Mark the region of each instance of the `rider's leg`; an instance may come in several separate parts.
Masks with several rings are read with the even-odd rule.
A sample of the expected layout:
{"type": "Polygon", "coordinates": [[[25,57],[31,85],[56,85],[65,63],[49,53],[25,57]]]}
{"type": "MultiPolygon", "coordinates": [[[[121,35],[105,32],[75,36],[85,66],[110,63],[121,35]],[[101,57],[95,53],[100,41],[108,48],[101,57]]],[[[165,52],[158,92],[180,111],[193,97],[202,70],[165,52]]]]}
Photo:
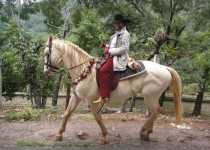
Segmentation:
{"type": "Polygon", "coordinates": [[[97,103],[109,101],[110,96],[111,92],[111,81],[112,83],[111,79],[113,75],[113,57],[109,57],[106,61],[106,63],[101,67],[100,72],[100,95],[101,97],[96,101],[93,102],[96,103],[97,103]]]}

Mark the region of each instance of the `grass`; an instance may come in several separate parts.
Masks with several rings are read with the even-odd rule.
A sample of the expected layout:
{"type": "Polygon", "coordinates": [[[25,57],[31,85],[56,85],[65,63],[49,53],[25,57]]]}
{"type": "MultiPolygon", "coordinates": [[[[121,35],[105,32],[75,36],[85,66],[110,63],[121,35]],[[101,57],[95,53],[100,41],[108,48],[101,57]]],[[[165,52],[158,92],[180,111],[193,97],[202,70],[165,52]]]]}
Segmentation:
{"type": "Polygon", "coordinates": [[[50,106],[49,108],[49,112],[52,114],[54,114],[58,113],[58,107],[56,106],[50,106]]]}
{"type": "Polygon", "coordinates": [[[94,118],[89,116],[84,116],[83,115],[82,120],[88,122],[94,121],[94,118]]]}
{"type": "Polygon", "coordinates": [[[16,144],[17,142],[17,146],[30,147],[44,147],[45,145],[46,144],[42,141],[36,140],[34,141],[30,141],[26,139],[22,138],[18,139],[17,138],[16,144]]]}
{"type": "Polygon", "coordinates": [[[57,142],[52,145],[54,146],[69,147],[73,146],[74,147],[91,147],[92,145],[91,141],[88,140],[74,141],[69,140],[65,140],[61,142],[57,142]]]}
{"type": "Polygon", "coordinates": [[[41,115],[43,110],[34,109],[30,108],[25,108],[27,109],[23,109],[19,111],[11,110],[7,112],[6,112],[5,116],[8,121],[17,120],[19,120],[24,119],[25,121],[30,120],[39,120],[41,119],[41,115]]]}
{"type": "Polygon", "coordinates": [[[62,146],[66,147],[70,147],[70,146],[74,145],[74,143],[70,141],[62,141],[62,146]]]}
{"type": "Polygon", "coordinates": [[[79,145],[85,147],[91,147],[92,145],[92,143],[90,141],[86,140],[85,141],[81,141],[79,145]]]}

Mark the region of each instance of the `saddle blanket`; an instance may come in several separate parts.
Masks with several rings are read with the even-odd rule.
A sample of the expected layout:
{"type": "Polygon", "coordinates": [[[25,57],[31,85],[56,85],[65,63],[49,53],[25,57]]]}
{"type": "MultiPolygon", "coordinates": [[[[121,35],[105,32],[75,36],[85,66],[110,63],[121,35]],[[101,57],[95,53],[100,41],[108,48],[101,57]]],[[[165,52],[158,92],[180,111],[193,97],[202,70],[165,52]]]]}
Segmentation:
{"type": "Polygon", "coordinates": [[[130,78],[138,75],[143,73],[144,71],[145,73],[145,67],[143,63],[139,60],[137,61],[136,61],[139,65],[138,69],[136,70],[134,70],[127,66],[126,70],[125,71],[121,71],[117,72],[116,70],[115,74],[117,74],[119,78],[119,80],[122,80],[130,78]]]}

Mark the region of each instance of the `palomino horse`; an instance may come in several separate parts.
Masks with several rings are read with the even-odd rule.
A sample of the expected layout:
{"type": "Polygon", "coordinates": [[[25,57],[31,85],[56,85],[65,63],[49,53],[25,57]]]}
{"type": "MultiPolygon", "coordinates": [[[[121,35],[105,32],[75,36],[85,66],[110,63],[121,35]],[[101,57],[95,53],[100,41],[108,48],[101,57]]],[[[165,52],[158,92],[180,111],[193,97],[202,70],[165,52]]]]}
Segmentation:
{"type": "MultiPolygon", "coordinates": [[[[128,79],[122,80],[119,82],[118,86],[111,94],[110,102],[119,102],[127,99],[134,96],[138,93],[142,93],[146,106],[150,113],[148,120],[144,124],[140,132],[140,138],[143,140],[149,140],[149,134],[153,132],[153,124],[159,113],[161,113],[161,108],[159,105],[159,99],[164,90],[171,86],[173,91],[174,99],[173,98],[176,119],[176,123],[180,123],[182,117],[181,98],[181,81],[179,76],[177,72],[173,69],[153,62],[147,61],[142,61],[145,66],[146,70],[144,73],[128,79]]],[[[76,45],[72,43],[65,41],[56,39],[50,42],[49,46],[45,48],[45,63],[44,70],[47,75],[51,74],[53,70],[57,68],[62,64],[68,69],[71,77],[73,81],[80,76],[81,72],[87,68],[88,61],[94,58],[76,45]]],[[[81,101],[85,101],[90,107],[95,119],[99,125],[102,131],[102,135],[99,140],[99,143],[104,144],[106,143],[106,136],[108,132],[102,120],[101,114],[97,112],[100,108],[99,104],[92,103],[99,98],[99,89],[96,82],[96,74],[95,63],[92,67],[92,71],[87,74],[87,77],[74,86],[74,91],[72,95],[68,106],[64,114],[63,121],[59,130],[56,136],[55,140],[62,140],[62,134],[65,130],[68,119],[81,101]]]]}

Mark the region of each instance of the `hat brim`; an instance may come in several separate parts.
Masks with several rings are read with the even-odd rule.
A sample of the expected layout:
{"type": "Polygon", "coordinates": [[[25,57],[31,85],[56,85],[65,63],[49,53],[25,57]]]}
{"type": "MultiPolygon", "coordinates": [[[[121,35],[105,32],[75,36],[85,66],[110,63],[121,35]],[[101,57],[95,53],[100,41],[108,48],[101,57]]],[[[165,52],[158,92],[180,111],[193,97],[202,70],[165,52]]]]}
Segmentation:
{"type": "Polygon", "coordinates": [[[132,21],[129,19],[125,19],[121,22],[126,23],[130,23],[132,21]]]}

